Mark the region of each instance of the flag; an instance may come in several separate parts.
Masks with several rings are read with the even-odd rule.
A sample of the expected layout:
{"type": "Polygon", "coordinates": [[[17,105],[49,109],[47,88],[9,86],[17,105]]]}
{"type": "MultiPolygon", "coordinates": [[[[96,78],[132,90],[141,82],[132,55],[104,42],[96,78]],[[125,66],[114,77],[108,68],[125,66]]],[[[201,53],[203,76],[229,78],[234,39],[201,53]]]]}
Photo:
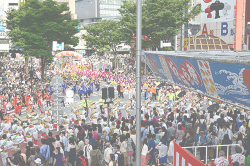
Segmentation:
{"type": "Polygon", "coordinates": [[[102,72],[106,71],[105,70],[105,64],[106,66],[105,62],[103,65],[102,72]]]}
{"type": "Polygon", "coordinates": [[[94,67],[92,63],[91,64],[92,73],[94,71],[94,67]]]}

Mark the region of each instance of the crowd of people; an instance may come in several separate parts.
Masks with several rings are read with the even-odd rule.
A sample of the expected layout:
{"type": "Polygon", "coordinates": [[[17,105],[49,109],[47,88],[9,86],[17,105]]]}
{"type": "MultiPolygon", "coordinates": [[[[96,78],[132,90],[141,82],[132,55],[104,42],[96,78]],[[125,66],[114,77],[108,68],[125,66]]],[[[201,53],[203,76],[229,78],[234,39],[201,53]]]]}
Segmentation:
{"type": "Polygon", "coordinates": [[[249,123],[250,115],[248,111],[226,103],[209,98],[166,82],[154,81],[146,81],[141,84],[143,98],[141,112],[141,145],[136,145],[136,118],[134,114],[135,110],[133,106],[136,100],[135,95],[135,73],[128,69],[121,72],[115,72],[97,71],[80,64],[72,65],[77,67],[64,70],[54,64],[47,69],[44,81],[42,81],[39,63],[34,69],[33,75],[27,74],[23,63],[8,61],[8,58],[1,58],[1,85],[0,89],[1,103],[1,136],[0,145],[1,149],[2,165],[59,166],[67,165],[80,166],[131,166],[136,159],[135,154],[137,148],[141,148],[141,161],[143,165],[174,165],[174,142],[185,148],[192,155],[196,156],[194,146],[208,146],[207,151],[205,147],[196,148],[199,153],[199,158],[202,162],[207,163],[206,159],[212,160],[213,165],[250,165],[250,142],[249,123]],[[51,79],[54,75],[61,75],[65,81],[62,85],[64,96],[69,89],[79,96],[82,101],[81,105],[71,104],[71,114],[64,114],[59,124],[56,124],[51,105],[53,101],[51,97],[54,91],[51,79]],[[118,93],[110,110],[110,118],[108,122],[108,109],[102,98],[95,102],[88,99],[95,90],[101,97],[100,89],[105,82],[115,88],[118,93]],[[126,91],[131,102],[122,103],[126,91]],[[21,143],[27,143],[25,151],[21,151],[20,147],[21,143]],[[223,145],[237,144],[237,146],[224,147],[223,145]],[[53,132],[59,125],[59,131],[54,134],[53,132]],[[126,116],[122,115],[122,109],[126,110],[126,116]],[[12,149],[12,153],[8,153],[8,149],[12,149]],[[22,114],[23,108],[27,114],[22,114]]]}

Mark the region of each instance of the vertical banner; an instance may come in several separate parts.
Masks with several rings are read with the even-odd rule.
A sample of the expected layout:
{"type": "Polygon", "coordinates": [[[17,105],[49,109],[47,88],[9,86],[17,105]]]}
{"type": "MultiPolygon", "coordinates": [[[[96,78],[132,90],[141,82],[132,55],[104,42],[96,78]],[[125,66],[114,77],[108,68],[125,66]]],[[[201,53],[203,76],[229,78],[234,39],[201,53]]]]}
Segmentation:
{"type": "Polygon", "coordinates": [[[94,71],[94,67],[92,62],[91,64],[91,69],[92,73],[94,71]]]}
{"type": "Polygon", "coordinates": [[[204,164],[189,153],[185,150],[179,145],[175,142],[174,143],[174,165],[177,166],[205,166],[205,164],[204,164]]]}
{"type": "Polygon", "coordinates": [[[105,72],[105,65],[107,64],[104,63],[102,68],[102,72],[105,72]]]}
{"type": "Polygon", "coordinates": [[[111,65],[109,65],[109,72],[111,72],[111,65]]]}

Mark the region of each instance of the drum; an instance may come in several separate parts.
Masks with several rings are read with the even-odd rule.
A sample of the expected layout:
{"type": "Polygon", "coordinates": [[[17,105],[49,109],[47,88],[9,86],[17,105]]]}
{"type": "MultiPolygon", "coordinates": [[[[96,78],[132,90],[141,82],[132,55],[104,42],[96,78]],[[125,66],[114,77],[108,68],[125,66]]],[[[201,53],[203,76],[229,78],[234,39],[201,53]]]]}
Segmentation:
{"type": "Polygon", "coordinates": [[[73,98],[74,94],[73,90],[67,90],[66,93],[66,97],[69,98],[73,98]]]}

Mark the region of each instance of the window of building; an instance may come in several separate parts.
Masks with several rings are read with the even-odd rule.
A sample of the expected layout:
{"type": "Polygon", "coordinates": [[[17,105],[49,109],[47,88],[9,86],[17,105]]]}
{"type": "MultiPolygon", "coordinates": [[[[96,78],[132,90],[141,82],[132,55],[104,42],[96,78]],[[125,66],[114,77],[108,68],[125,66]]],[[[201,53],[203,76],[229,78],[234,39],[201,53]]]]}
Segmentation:
{"type": "Polygon", "coordinates": [[[18,6],[18,3],[9,3],[9,6],[18,6]]]}

